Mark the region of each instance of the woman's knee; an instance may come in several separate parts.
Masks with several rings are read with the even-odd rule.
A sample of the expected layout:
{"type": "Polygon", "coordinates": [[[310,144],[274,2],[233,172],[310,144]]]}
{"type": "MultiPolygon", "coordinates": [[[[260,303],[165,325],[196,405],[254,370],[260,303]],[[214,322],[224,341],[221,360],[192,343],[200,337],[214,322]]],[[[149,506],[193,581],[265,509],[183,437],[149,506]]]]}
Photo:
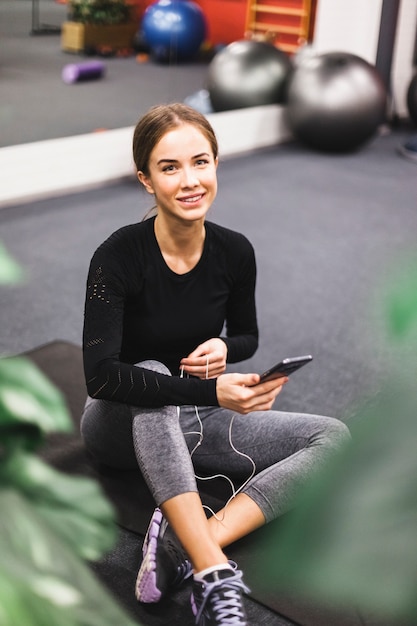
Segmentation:
{"type": "Polygon", "coordinates": [[[317,437],[313,443],[319,443],[323,447],[323,451],[327,450],[331,454],[337,453],[348,445],[350,444],[351,438],[350,432],[346,424],[337,418],[327,418],[324,423],[322,428],[317,437]]]}
{"type": "Polygon", "coordinates": [[[342,445],[348,443],[351,439],[351,435],[348,427],[345,423],[338,419],[334,418],[329,428],[332,439],[338,442],[342,445]]]}
{"type": "Polygon", "coordinates": [[[163,374],[171,376],[171,373],[167,366],[166,366],[161,362],[154,360],[147,360],[136,363],[135,366],[154,371],[163,374]]]}
{"type": "MultiPolygon", "coordinates": [[[[145,409],[141,407],[134,407],[127,404],[88,397],[81,420],[81,434],[87,449],[98,461],[104,464],[122,469],[129,469],[137,467],[134,441],[137,437],[138,426],[131,428],[137,417],[146,427],[148,431],[150,426],[148,420],[151,414],[159,415],[163,409],[145,409]]],[[[171,376],[169,369],[162,363],[154,360],[147,360],[136,364],[138,366],[171,376]]],[[[170,407],[172,412],[175,407],[170,407]]]]}
{"type": "Polygon", "coordinates": [[[80,430],[86,448],[97,461],[106,465],[123,469],[131,469],[137,466],[133,444],[131,426],[132,418],[129,406],[119,403],[88,398],[81,419],[80,430]]]}

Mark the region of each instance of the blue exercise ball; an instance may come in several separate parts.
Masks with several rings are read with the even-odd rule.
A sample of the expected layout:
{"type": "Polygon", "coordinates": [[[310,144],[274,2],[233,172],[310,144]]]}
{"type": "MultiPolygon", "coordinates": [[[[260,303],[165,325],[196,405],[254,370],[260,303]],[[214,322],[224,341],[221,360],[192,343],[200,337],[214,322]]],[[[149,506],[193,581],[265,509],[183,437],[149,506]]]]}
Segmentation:
{"type": "Polygon", "coordinates": [[[356,55],[344,52],[332,52],[308,56],[297,65],[289,83],[287,109],[289,126],[297,138],[311,147],[326,152],[348,152],[358,148],[372,137],[385,118],[387,94],[384,84],[375,67],[356,55]]]}
{"type": "Polygon", "coordinates": [[[273,104],[285,103],[286,97],[286,88],[288,79],[293,67],[291,59],[286,53],[270,43],[253,40],[239,40],[228,45],[215,55],[209,66],[207,80],[207,88],[209,92],[212,105],[215,111],[221,111],[273,104]]]}
{"type": "Polygon", "coordinates": [[[206,36],[207,28],[205,16],[201,8],[195,3],[189,0],[161,0],[149,6],[144,13],[140,29],[143,40],[149,48],[153,58],[160,62],[172,62],[189,60],[196,55],[206,36]]]}

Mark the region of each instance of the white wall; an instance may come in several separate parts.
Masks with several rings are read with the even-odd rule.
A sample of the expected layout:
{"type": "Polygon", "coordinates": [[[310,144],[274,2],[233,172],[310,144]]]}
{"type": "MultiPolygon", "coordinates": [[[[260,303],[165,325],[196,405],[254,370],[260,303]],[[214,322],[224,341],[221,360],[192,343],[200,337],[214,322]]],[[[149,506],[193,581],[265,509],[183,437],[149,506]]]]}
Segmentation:
{"type": "MultiPolygon", "coordinates": [[[[0,169],[3,179],[0,188],[0,208],[102,186],[136,176],[132,158],[131,141],[134,128],[129,127],[107,131],[5,147],[0,149],[0,169]]],[[[277,105],[269,105],[212,114],[207,116],[218,137],[220,158],[228,157],[277,144],[290,139],[291,134],[285,122],[284,107],[277,105]]]]}
{"type": "Polygon", "coordinates": [[[371,63],[375,62],[377,49],[382,0],[318,0],[315,28],[314,47],[318,52],[341,51],[349,52],[360,56],[371,63]]]}
{"type": "MultiPolygon", "coordinates": [[[[371,63],[375,63],[378,43],[382,4],[384,0],[318,0],[314,42],[314,48],[317,52],[344,51],[356,54],[371,63]]],[[[392,89],[394,101],[394,110],[402,117],[409,116],[406,104],[406,94],[413,72],[412,61],[417,23],[417,0],[401,0],[392,68],[392,89]]]]}

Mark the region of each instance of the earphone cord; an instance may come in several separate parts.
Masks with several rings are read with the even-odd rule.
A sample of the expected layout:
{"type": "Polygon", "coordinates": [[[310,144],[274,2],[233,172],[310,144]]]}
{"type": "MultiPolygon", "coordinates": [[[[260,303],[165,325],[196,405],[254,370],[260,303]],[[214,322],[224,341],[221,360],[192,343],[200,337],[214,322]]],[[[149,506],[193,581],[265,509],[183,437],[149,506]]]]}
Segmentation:
{"type": "MultiPolygon", "coordinates": [[[[228,433],[229,444],[235,453],[249,460],[252,466],[252,469],[249,476],[238,489],[236,489],[231,479],[227,476],[223,474],[217,474],[206,477],[199,476],[195,474],[196,479],[203,481],[213,480],[217,478],[223,478],[229,483],[232,493],[230,497],[226,502],[223,508],[223,514],[220,518],[209,506],[203,504],[203,508],[207,509],[218,521],[223,521],[226,509],[230,502],[235,498],[237,494],[241,492],[249,482],[255,474],[256,470],[256,465],[253,459],[248,455],[238,450],[233,443],[232,438],[232,431],[234,420],[237,414],[233,414],[230,421],[228,433]]],[[[198,435],[198,440],[190,453],[190,458],[192,458],[194,453],[202,443],[204,438],[203,429],[203,424],[199,414],[198,408],[195,404],[194,408],[199,425],[199,431],[191,431],[184,433],[184,436],[191,435],[198,435]]],[[[207,354],[206,365],[206,379],[208,379],[209,369],[209,358],[207,354]]],[[[182,365],[180,372],[180,378],[184,378],[184,368],[182,365]]],[[[177,411],[178,419],[180,416],[180,407],[177,405],[177,411]]]]}

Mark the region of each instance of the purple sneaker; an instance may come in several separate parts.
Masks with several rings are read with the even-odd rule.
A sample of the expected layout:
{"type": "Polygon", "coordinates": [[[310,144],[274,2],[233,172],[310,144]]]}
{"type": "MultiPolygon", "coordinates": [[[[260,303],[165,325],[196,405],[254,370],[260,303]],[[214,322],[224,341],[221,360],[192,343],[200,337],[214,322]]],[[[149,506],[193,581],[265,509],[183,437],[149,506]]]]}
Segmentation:
{"type": "Polygon", "coordinates": [[[192,609],[196,620],[196,626],[249,626],[243,604],[242,594],[250,592],[242,580],[242,572],[234,568],[234,563],[230,562],[231,568],[217,570],[212,573],[206,575],[201,582],[194,579],[191,600],[192,609]]]}
{"type": "Polygon", "coordinates": [[[156,603],[172,588],[180,586],[192,573],[192,567],[177,539],[172,532],[168,532],[168,524],[159,508],[156,508],[151,519],[144,541],[142,550],[143,558],[136,581],[135,594],[138,601],[145,603],[156,603]]]}

